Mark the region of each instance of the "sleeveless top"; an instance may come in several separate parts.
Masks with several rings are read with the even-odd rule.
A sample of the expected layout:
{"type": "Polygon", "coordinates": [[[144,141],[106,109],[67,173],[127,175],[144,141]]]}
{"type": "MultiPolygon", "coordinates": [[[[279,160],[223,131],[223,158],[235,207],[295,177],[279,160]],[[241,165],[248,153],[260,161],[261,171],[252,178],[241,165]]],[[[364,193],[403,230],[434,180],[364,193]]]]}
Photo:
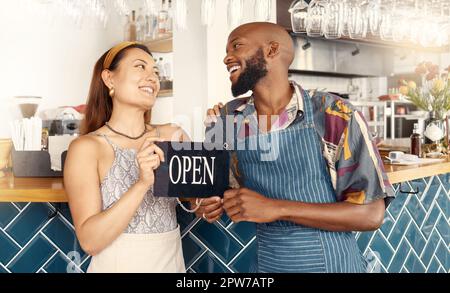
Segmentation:
{"type": "MultiPolygon", "coordinates": [[[[125,193],[139,180],[139,166],[136,159],[137,151],[133,149],[125,149],[121,148],[115,144],[105,135],[93,134],[102,137],[104,137],[114,150],[114,159],[113,163],[102,182],[100,186],[103,210],[106,210],[113,206],[121,197],[125,193]]],[[[163,233],[175,230],[178,227],[176,215],[176,199],[172,198],[153,197],[153,185],[146,194],[136,213],[130,222],[124,233],[131,234],[150,234],[163,233]]]]}

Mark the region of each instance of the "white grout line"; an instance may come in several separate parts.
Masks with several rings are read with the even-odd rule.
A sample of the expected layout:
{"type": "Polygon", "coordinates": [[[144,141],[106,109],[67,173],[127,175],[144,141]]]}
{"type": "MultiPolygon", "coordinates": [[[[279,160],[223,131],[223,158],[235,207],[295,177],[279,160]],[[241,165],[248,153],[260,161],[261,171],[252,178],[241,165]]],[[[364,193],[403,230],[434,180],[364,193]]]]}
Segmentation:
{"type": "MultiPolygon", "coordinates": [[[[394,229],[399,221],[400,218],[405,210],[407,210],[407,208],[406,207],[410,199],[408,196],[407,199],[405,201],[398,214],[396,221],[393,226],[391,230],[386,237],[386,238],[390,238],[391,234],[393,233],[394,229]]],[[[412,219],[409,220],[412,221],[412,219]]],[[[408,195],[403,195],[406,196],[408,195]]]]}
{"type": "Polygon", "coordinates": [[[437,261],[439,265],[439,269],[437,270],[441,269],[445,271],[445,268],[440,261],[439,258],[438,258],[435,256],[433,256],[431,262],[433,259],[433,258],[437,261]]]}
{"type": "Polygon", "coordinates": [[[79,267],[81,268],[84,264],[86,262],[91,259],[92,259],[92,255],[91,257],[90,255],[86,253],[86,256],[84,260],[80,263],[79,267]]]}
{"type": "MultiPolygon", "coordinates": [[[[414,249],[410,249],[410,250],[405,258],[405,261],[404,261],[400,270],[401,271],[402,269],[406,270],[409,274],[409,272],[407,268],[405,265],[405,264],[411,253],[411,251],[414,249]]],[[[411,245],[408,240],[407,238],[406,241],[407,241],[409,245],[411,245]]]]}
{"type": "Polygon", "coordinates": [[[1,228],[0,227],[0,231],[4,232],[5,235],[15,244],[19,247],[19,249],[20,251],[23,247],[17,242],[16,241],[16,240],[12,238],[12,236],[1,228]]]}
{"type": "Polygon", "coordinates": [[[187,227],[185,230],[186,230],[181,236],[181,238],[184,238],[198,223],[203,219],[196,217],[187,227]]]}
{"type": "Polygon", "coordinates": [[[431,203],[429,208],[425,215],[424,219],[420,226],[421,230],[422,229],[424,224],[426,223],[434,209],[434,208],[437,204],[436,200],[433,199],[432,203],[431,203]]]}
{"type": "Polygon", "coordinates": [[[9,273],[11,273],[11,271],[5,266],[1,263],[0,262],[0,267],[1,267],[9,273]]]}
{"type": "MultiPolygon", "coordinates": [[[[398,244],[397,249],[394,249],[394,255],[388,264],[388,267],[390,267],[394,259],[396,254],[397,254],[399,249],[400,249],[400,245],[404,239],[405,242],[406,240],[408,244],[411,251],[412,248],[409,242],[406,237],[402,236],[401,239],[398,244]]],[[[407,231],[409,228],[411,224],[412,220],[408,224],[405,230],[403,231],[407,231]]],[[[404,262],[402,263],[402,267],[403,265],[407,258],[405,258],[404,262]]],[[[387,241],[391,247],[393,246],[387,241]]],[[[409,253],[408,254],[409,256],[409,253]]]]}
{"type": "Polygon", "coordinates": [[[222,228],[223,228],[224,232],[225,230],[227,234],[231,236],[234,240],[238,242],[238,244],[242,246],[243,247],[245,247],[245,244],[244,244],[231,232],[220,223],[218,221],[217,224],[222,228]]]}
{"type": "Polygon", "coordinates": [[[13,202],[10,203],[20,212],[22,210],[13,202]]]}
{"type": "Polygon", "coordinates": [[[255,241],[256,237],[257,236],[254,236],[238,253],[238,254],[229,261],[229,265],[230,265],[234,262],[236,258],[240,256],[245,250],[248,247],[255,241]]]}
{"type": "MultiPolygon", "coordinates": [[[[383,237],[386,241],[387,245],[391,248],[394,253],[392,256],[391,260],[389,262],[387,267],[390,267],[392,263],[393,259],[394,261],[395,256],[400,248],[400,244],[401,244],[403,240],[408,240],[405,236],[405,234],[403,234],[399,242],[398,243],[397,247],[395,250],[391,243],[386,236],[385,238],[383,234],[384,233],[380,233],[382,238],[383,237]]],[[[406,232],[412,224],[413,220],[411,220],[408,224],[408,225],[404,231],[406,232]]],[[[409,242],[408,244],[410,244],[409,242]]]]}
{"type": "MultiPolygon", "coordinates": [[[[439,246],[439,242],[443,239],[441,238],[438,242],[432,254],[432,258],[431,256],[428,266],[427,265],[426,270],[427,272],[432,263],[434,257],[437,260],[440,265],[441,265],[437,257],[436,256],[436,252],[439,246]]],[[[437,228],[436,231],[438,234],[437,228]]]]}
{"type": "MultiPolygon", "coordinates": [[[[78,242],[78,239],[75,231],[75,227],[66,219],[62,213],[58,213],[57,218],[60,219],[66,223],[72,228],[73,228],[74,233],[75,237],[77,240],[78,242]]],[[[80,263],[80,267],[91,257],[85,252],[85,259],[80,263]]]]}
{"type": "MultiPolygon", "coordinates": [[[[380,258],[378,258],[376,252],[375,254],[371,248],[369,248],[370,251],[369,252],[376,258],[377,262],[377,264],[381,266],[387,273],[388,271],[389,270],[385,267],[384,266],[382,263],[380,258]]],[[[372,271],[368,273],[373,273],[374,268],[376,267],[374,265],[372,268],[372,271]]]]}
{"type": "Polygon", "coordinates": [[[9,266],[21,253],[39,234],[40,236],[40,232],[41,232],[54,220],[52,219],[53,220],[48,220],[35,234],[21,249],[10,261],[6,266],[9,266]]]}
{"type": "Polygon", "coordinates": [[[4,230],[7,230],[16,219],[26,210],[31,203],[29,203],[20,211],[19,212],[8,224],[8,225],[4,227],[4,230]]]}
{"type": "Polygon", "coordinates": [[[191,264],[187,269],[186,267],[186,271],[193,268],[191,267],[202,257],[207,253],[207,250],[205,250],[199,255],[201,256],[198,256],[194,261],[193,260],[191,264]]]}
{"type": "Polygon", "coordinates": [[[374,231],[374,232],[367,243],[368,243],[364,251],[362,251],[362,253],[364,256],[367,252],[374,237],[375,237],[376,231],[374,231]]]}
{"type": "Polygon", "coordinates": [[[211,253],[218,261],[228,269],[229,269],[231,273],[234,273],[234,271],[225,264],[217,255],[202,242],[194,233],[191,233],[192,237],[193,237],[203,245],[207,251],[211,253]]]}
{"type": "Polygon", "coordinates": [[[45,263],[35,272],[38,272],[46,266],[59,252],[57,249],[52,255],[52,256],[47,259],[47,261],[45,261],[45,263]]]}
{"type": "MultiPolygon", "coordinates": [[[[419,233],[423,238],[423,240],[424,238],[426,243],[427,241],[427,237],[425,237],[425,236],[417,224],[414,220],[414,219],[411,215],[411,224],[415,225],[415,226],[419,233]]],[[[406,229],[405,231],[407,231],[406,229]]],[[[408,212],[409,214],[409,211],[408,212]]]]}
{"type": "MultiPolygon", "coordinates": [[[[433,233],[433,232],[435,229],[437,234],[438,233],[439,237],[440,235],[442,240],[442,235],[439,234],[439,232],[436,227],[439,222],[440,218],[441,218],[442,214],[439,214],[434,223],[432,228],[430,232],[430,234],[427,240],[427,245],[430,240],[430,238],[433,233]]],[[[438,206],[439,205],[435,202],[434,201],[430,207],[430,211],[431,210],[435,207],[433,206],[438,206]]],[[[421,255],[422,258],[424,251],[425,253],[425,249],[423,249],[421,255]]],[[[429,217],[428,217],[424,220],[424,224],[426,221],[429,217]]]]}
{"type": "Polygon", "coordinates": [[[75,263],[70,259],[67,256],[50,238],[48,236],[41,232],[41,235],[51,244],[52,244],[57,251],[57,252],[62,254],[66,259],[67,260],[72,264],[74,264],[76,268],[80,270],[80,272],[82,272],[81,268],[75,263]]]}
{"type": "Polygon", "coordinates": [[[445,189],[445,185],[442,181],[439,176],[437,176],[438,180],[440,183],[440,184],[444,189],[444,193],[446,193],[447,195],[447,190],[445,189]]]}
{"type": "Polygon", "coordinates": [[[416,257],[421,264],[422,264],[423,268],[425,268],[425,272],[427,267],[424,263],[423,263],[421,259],[417,254],[414,249],[413,247],[410,251],[410,253],[412,252],[416,257]]]}
{"type": "Polygon", "coordinates": [[[65,217],[62,213],[58,211],[57,217],[59,215],[60,217],[59,218],[61,219],[67,224],[75,231],[75,228],[73,224],[67,219],[65,217]]]}

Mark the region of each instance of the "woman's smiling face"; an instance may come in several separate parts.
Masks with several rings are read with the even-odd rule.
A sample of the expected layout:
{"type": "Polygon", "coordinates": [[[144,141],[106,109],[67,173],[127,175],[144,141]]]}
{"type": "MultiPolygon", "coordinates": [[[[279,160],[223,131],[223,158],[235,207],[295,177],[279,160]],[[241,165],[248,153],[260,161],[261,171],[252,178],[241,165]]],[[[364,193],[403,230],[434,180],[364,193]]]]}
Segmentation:
{"type": "Polygon", "coordinates": [[[160,89],[159,74],[155,61],[151,55],[144,51],[138,48],[131,48],[126,51],[124,57],[120,62],[118,67],[115,71],[111,72],[111,82],[115,92],[114,98],[121,103],[132,105],[145,108],[147,110],[153,106],[160,89]]]}

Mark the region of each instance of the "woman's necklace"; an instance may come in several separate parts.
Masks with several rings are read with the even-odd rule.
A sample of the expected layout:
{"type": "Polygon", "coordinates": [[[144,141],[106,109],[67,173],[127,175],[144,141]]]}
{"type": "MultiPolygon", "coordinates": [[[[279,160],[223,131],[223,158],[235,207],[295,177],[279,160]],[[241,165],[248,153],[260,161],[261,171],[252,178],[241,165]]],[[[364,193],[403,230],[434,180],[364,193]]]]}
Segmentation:
{"type": "Polygon", "coordinates": [[[144,123],[144,130],[142,134],[136,137],[132,137],[115,130],[110,126],[108,122],[106,122],[105,125],[108,129],[117,134],[133,140],[137,140],[143,137],[148,131],[146,126],[144,123]]]}

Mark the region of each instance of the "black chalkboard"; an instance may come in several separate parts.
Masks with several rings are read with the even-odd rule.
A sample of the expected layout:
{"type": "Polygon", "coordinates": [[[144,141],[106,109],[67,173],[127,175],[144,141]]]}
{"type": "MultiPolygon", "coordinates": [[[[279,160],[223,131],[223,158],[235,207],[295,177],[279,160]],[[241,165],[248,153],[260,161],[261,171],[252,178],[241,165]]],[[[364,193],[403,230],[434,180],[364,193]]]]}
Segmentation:
{"type": "Polygon", "coordinates": [[[187,198],[194,197],[201,198],[213,196],[218,196],[222,197],[224,192],[228,189],[229,183],[229,153],[220,146],[211,144],[197,143],[180,143],[165,142],[156,144],[164,151],[165,156],[165,160],[155,172],[154,195],[158,197],[178,197],[187,198]]]}

